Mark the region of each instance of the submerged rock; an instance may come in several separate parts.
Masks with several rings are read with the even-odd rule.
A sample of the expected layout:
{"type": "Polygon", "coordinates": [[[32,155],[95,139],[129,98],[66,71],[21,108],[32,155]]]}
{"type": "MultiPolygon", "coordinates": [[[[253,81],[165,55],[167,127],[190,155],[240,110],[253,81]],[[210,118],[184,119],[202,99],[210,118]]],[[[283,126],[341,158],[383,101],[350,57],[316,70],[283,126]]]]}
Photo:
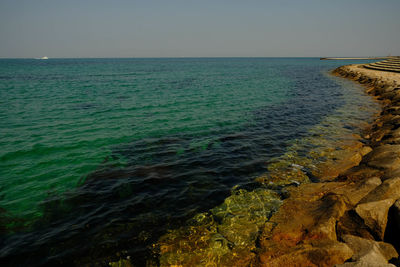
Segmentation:
{"type": "Polygon", "coordinates": [[[289,162],[290,161],[281,160],[281,161],[273,163],[268,166],[268,173],[256,178],[255,181],[260,183],[264,185],[270,189],[279,189],[286,186],[293,185],[298,185],[304,183],[309,183],[310,181],[309,177],[306,173],[303,166],[301,165],[289,162]]]}
{"type": "Polygon", "coordinates": [[[248,266],[250,262],[254,262],[256,255],[252,252],[256,247],[256,240],[261,229],[274,211],[278,208],[281,202],[278,195],[272,191],[267,189],[259,188],[252,191],[240,190],[236,191],[220,205],[214,208],[207,213],[199,214],[192,219],[189,226],[183,227],[172,231],[161,237],[156,246],[160,250],[160,266],[169,266],[173,265],[184,266],[248,266]]]}
{"type": "Polygon", "coordinates": [[[115,262],[111,262],[110,261],[109,266],[114,267],[133,267],[132,263],[127,259],[119,259],[121,260],[115,262]]]}

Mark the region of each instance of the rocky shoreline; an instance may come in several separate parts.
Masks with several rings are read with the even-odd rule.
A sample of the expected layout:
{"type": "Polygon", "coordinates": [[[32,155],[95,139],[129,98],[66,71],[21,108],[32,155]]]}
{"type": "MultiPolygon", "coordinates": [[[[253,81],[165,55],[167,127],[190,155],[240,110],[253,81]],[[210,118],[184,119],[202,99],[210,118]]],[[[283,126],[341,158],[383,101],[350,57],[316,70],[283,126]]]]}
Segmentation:
{"type": "Polygon", "coordinates": [[[400,236],[400,74],[388,73],[366,69],[361,65],[350,65],[337,68],[332,74],[359,82],[367,87],[367,92],[382,102],[383,110],[363,138],[364,144],[352,156],[344,160],[353,163],[351,168],[339,169],[338,176],[332,176],[322,182],[305,184],[289,188],[289,196],[266,224],[258,241],[259,245],[256,260],[249,265],[271,266],[399,266],[400,236]]]}
{"type": "MultiPolygon", "coordinates": [[[[360,65],[349,65],[335,69],[332,74],[340,77],[349,78],[366,86],[367,93],[375,97],[382,105],[382,111],[372,124],[368,126],[363,135],[349,140],[339,150],[332,148],[330,160],[317,167],[314,181],[295,164],[288,169],[280,163],[272,164],[269,176],[256,179],[262,186],[254,191],[236,190],[220,205],[207,212],[199,214],[189,222],[188,226],[173,230],[164,235],[154,246],[154,252],[158,259],[154,262],[148,262],[147,266],[344,266],[400,266],[399,252],[400,248],[400,74],[367,69],[360,65]]],[[[122,259],[118,262],[110,263],[111,266],[131,266],[129,260],[122,259]]]]}

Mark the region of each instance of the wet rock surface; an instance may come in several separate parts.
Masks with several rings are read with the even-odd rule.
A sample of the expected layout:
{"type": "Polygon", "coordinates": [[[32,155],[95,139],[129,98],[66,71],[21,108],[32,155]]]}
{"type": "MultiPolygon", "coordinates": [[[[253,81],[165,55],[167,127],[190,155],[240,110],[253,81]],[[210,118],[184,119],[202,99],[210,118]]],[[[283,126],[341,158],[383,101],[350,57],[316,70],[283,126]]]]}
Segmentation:
{"type": "Polygon", "coordinates": [[[273,212],[278,209],[281,203],[280,197],[274,192],[268,189],[259,188],[252,191],[240,190],[233,192],[231,196],[226,199],[223,204],[214,208],[207,213],[199,214],[191,221],[189,226],[183,227],[169,232],[160,239],[156,246],[160,254],[160,266],[247,266],[251,263],[255,263],[256,255],[254,252],[256,248],[256,241],[260,231],[273,212]]]}

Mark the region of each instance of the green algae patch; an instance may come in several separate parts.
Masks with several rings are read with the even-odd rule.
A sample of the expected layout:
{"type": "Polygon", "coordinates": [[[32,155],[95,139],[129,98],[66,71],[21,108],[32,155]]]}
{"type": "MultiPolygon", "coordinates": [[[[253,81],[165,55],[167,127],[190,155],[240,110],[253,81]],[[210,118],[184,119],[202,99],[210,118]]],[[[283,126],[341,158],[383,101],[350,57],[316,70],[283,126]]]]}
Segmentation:
{"type": "Polygon", "coordinates": [[[198,214],[191,219],[185,227],[170,231],[159,239],[158,243],[153,246],[160,251],[160,266],[169,266],[173,265],[180,266],[223,266],[233,264],[236,266],[246,265],[254,259],[256,253],[252,253],[256,248],[256,240],[262,228],[274,211],[278,209],[281,203],[279,195],[271,190],[263,188],[258,188],[252,191],[248,191],[241,189],[234,191],[231,196],[225,199],[224,203],[212,209],[208,212],[198,214]]]}
{"type": "Polygon", "coordinates": [[[271,189],[278,190],[283,187],[291,185],[296,185],[304,183],[309,183],[310,179],[304,170],[304,166],[306,166],[310,164],[307,158],[296,157],[298,158],[288,159],[283,158],[276,162],[270,163],[268,166],[268,173],[267,173],[256,178],[255,181],[265,185],[267,188],[271,189]]]}
{"type": "Polygon", "coordinates": [[[133,266],[129,260],[127,259],[121,259],[115,262],[111,262],[110,261],[109,266],[114,267],[133,267],[133,266]]]}

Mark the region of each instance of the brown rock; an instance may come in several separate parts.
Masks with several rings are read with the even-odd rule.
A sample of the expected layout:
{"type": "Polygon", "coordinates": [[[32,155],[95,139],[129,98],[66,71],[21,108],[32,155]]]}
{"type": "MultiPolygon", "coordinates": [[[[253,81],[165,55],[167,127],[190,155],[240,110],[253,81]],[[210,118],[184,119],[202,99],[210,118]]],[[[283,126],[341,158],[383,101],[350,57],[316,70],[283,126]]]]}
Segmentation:
{"type": "Polygon", "coordinates": [[[386,180],[380,185],[373,190],[360,201],[360,203],[364,203],[386,199],[392,199],[396,200],[400,198],[400,177],[395,177],[397,178],[388,179],[386,180]]]}
{"type": "Polygon", "coordinates": [[[380,96],[385,99],[389,99],[391,100],[397,96],[396,92],[390,91],[384,93],[380,96]]]}
{"type": "MultiPolygon", "coordinates": [[[[391,131],[391,136],[396,138],[400,138],[400,128],[396,129],[391,131]]],[[[398,110],[400,113],[400,107],[396,107],[399,108],[398,110]]]]}
{"type": "Polygon", "coordinates": [[[364,260],[369,261],[371,255],[369,253],[373,251],[380,255],[375,259],[382,259],[381,262],[386,264],[390,259],[395,258],[399,256],[397,252],[391,244],[369,240],[360,237],[349,235],[344,235],[342,238],[347,245],[352,249],[354,253],[352,257],[352,261],[362,261],[364,260]]]}
{"type": "Polygon", "coordinates": [[[288,253],[282,254],[272,255],[268,253],[261,255],[260,260],[260,266],[278,267],[289,266],[307,267],[312,266],[332,266],[341,263],[350,258],[353,252],[346,244],[337,241],[329,240],[315,242],[308,244],[300,245],[292,248],[288,253]]]}
{"type": "Polygon", "coordinates": [[[377,201],[364,203],[357,205],[355,210],[360,217],[364,219],[365,224],[382,240],[383,240],[387,222],[388,213],[390,206],[392,206],[395,200],[393,199],[384,199],[377,201]]]}
{"type": "Polygon", "coordinates": [[[373,145],[378,145],[381,140],[385,138],[384,137],[391,133],[392,131],[393,126],[383,126],[376,130],[372,133],[370,138],[372,142],[373,145]]]}
{"type": "Polygon", "coordinates": [[[384,108],[384,112],[385,114],[400,115],[400,106],[396,106],[390,105],[384,108]]]}
{"type": "Polygon", "coordinates": [[[295,245],[301,240],[308,239],[326,238],[336,240],[335,225],[336,219],[342,216],[346,209],[345,198],[328,192],[333,189],[343,185],[342,183],[319,183],[317,184],[311,184],[303,185],[298,188],[291,191],[291,197],[285,201],[280,210],[271,217],[270,222],[277,225],[273,230],[272,239],[277,242],[283,242],[290,246],[295,245]]]}
{"type": "Polygon", "coordinates": [[[368,262],[364,261],[358,261],[356,262],[347,262],[343,264],[338,264],[334,266],[336,267],[396,267],[395,265],[387,263],[368,262]]]}
{"type": "Polygon", "coordinates": [[[387,145],[382,145],[373,149],[374,150],[367,155],[366,155],[363,161],[367,163],[367,165],[375,168],[384,169],[390,169],[388,170],[396,169],[400,168],[400,145],[391,145],[385,144],[387,145]]]}
{"type": "Polygon", "coordinates": [[[290,189],[290,198],[286,199],[278,212],[274,214],[266,225],[259,239],[261,250],[258,257],[264,266],[330,266],[337,263],[342,263],[349,257],[348,250],[344,249],[337,240],[336,224],[343,216],[346,211],[371,191],[381,184],[381,180],[375,176],[366,181],[352,182],[334,182],[305,184],[298,187],[290,189]],[[329,251],[339,247],[343,250],[337,252],[329,251]]]}
{"type": "Polygon", "coordinates": [[[371,177],[365,181],[361,181],[357,183],[353,183],[347,184],[344,186],[336,188],[331,191],[335,193],[336,194],[341,195],[346,198],[346,203],[350,204],[351,205],[355,205],[368,194],[382,183],[380,178],[376,177],[371,177]]]}
{"type": "Polygon", "coordinates": [[[400,122],[400,115],[394,115],[390,114],[391,116],[384,119],[384,124],[389,125],[397,126],[400,122]]]}
{"type": "Polygon", "coordinates": [[[398,169],[385,170],[384,173],[383,177],[382,175],[382,180],[386,180],[393,179],[399,177],[400,177],[400,168],[396,168],[398,169]]]}
{"type": "Polygon", "coordinates": [[[372,240],[374,239],[373,235],[370,233],[369,229],[365,224],[363,220],[354,210],[351,210],[346,212],[338,222],[336,228],[337,233],[339,240],[341,239],[343,235],[353,235],[361,237],[372,240]]]}
{"type": "Polygon", "coordinates": [[[384,171],[379,170],[374,168],[368,167],[364,165],[360,165],[352,168],[342,173],[339,178],[341,180],[347,180],[356,181],[365,180],[372,177],[381,177],[384,175],[384,171]]]}
{"type": "Polygon", "coordinates": [[[360,164],[362,157],[361,153],[357,149],[356,151],[352,150],[344,150],[338,155],[339,159],[337,160],[332,160],[325,162],[317,167],[318,173],[313,173],[322,181],[332,181],[336,178],[342,173],[351,168],[360,164]]]}
{"type": "Polygon", "coordinates": [[[360,153],[363,157],[364,156],[373,150],[372,149],[372,148],[368,146],[364,146],[360,149],[360,153]]]}

